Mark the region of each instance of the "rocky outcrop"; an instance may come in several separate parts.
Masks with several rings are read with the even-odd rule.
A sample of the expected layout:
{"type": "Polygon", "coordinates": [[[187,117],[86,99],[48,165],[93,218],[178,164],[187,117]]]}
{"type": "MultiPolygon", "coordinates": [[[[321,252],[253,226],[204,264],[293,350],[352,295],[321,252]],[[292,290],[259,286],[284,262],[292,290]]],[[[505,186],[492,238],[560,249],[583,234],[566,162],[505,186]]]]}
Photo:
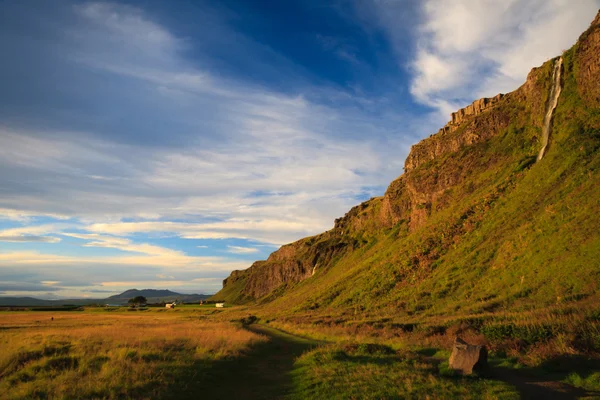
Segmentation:
{"type": "Polygon", "coordinates": [[[319,268],[327,268],[333,258],[345,252],[353,250],[357,245],[354,240],[333,229],[333,230],[286,245],[271,254],[267,260],[254,262],[251,267],[242,271],[233,271],[231,275],[222,282],[224,287],[240,285],[241,298],[250,298],[257,299],[272,293],[275,289],[300,282],[313,276],[319,268]]]}
{"type": "Polygon", "coordinates": [[[229,284],[233,284],[241,279],[245,276],[246,272],[245,270],[235,270],[233,271],[232,271],[228,278],[224,279],[223,282],[223,286],[225,286],[229,284]]]}
{"type": "Polygon", "coordinates": [[[582,34],[576,47],[576,57],[579,67],[576,72],[576,79],[581,96],[588,106],[593,107],[600,107],[600,11],[588,30],[582,34]]]}
{"type": "Polygon", "coordinates": [[[451,120],[449,124],[454,126],[458,126],[469,117],[478,115],[496,105],[503,98],[504,94],[499,94],[491,98],[482,98],[473,102],[472,104],[458,111],[451,114],[451,120]]]}
{"type": "Polygon", "coordinates": [[[494,132],[502,127],[502,118],[497,114],[492,113],[484,119],[478,119],[476,125],[468,129],[472,122],[477,120],[474,118],[487,111],[489,111],[499,104],[504,97],[503,93],[491,98],[484,98],[477,100],[468,106],[451,114],[451,120],[436,134],[413,146],[410,153],[405,162],[405,172],[411,171],[426,162],[438,157],[443,154],[456,151],[466,145],[470,145],[481,139],[480,133],[484,127],[485,132],[494,132]],[[488,119],[488,122],[482,122],[488,119]]]}
{"type": "Polygon", "coordinates": [[[425,139],[413,146],[405,162],[404,171],[409,172],[430,161],[455,152],[465,147],[488,139],[498,134],[509,126],[511,115],[516,106],[522,108],[530,114],[532,125],[541,127],[543,119],[545,102],[546,83],[551,77],[552,70],[542,67],[531,69],[525,83],[515,91],[504,95],[500,94],[492,98],[479,99],[472,104],[452,114],[450,122],[436,134],[425,139]]]}
{"type": "Polygon", "coordinates": [[[475,372],[480,372],[487,369],[487,350],[485,346],[468,344],[468,343],[458,337],[456,337],[453,347],[452,353],[449,360],[449,368],[463,375],[469,375],[475,372]]]}

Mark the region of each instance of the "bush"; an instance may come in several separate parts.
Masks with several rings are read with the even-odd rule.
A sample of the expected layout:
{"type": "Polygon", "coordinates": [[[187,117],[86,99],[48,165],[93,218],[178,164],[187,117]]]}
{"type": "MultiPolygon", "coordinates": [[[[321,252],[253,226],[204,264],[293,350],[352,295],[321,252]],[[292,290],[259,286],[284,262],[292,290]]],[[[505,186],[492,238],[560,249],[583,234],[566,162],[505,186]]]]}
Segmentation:
{"type": "Polygon", "coordinates": [[[385,345],[373,343],[362,343],[358,344],[352,343],[344,346],[344,351],[350,354],[375,355],[389,355],[394,354],[397,352],[390,347],[385,345]]]}
{"type": "Polygon", "coordinates": [[[516,339],[521,340],[528,344],[532,344],[540,342],[544,342],[554,337],[554,333],[552,327],[543,324],[529,325],[517,325],[513,323],[504,324],[486,325],[481,328],[481,332],[489,341],[498,342],[508,339],[516,339]]]}

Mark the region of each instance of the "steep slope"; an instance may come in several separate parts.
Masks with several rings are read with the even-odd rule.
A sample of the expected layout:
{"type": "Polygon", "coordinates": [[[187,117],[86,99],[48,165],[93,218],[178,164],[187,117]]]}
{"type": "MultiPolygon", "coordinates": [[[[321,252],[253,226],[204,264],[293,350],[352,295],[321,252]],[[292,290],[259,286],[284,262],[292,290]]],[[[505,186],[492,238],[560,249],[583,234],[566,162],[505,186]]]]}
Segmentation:
{"type": "Polygon", "coordinates": [[[346,313],[427,315],[462,311],[475,312],[511,307],[535,308],[597,295],[600,278],[600,123],[600,12],[590,27],[570,50],[530,72],[524,85],[512,93],[478,101],[452,115],[452,120],[437,133],[413,146],[405,164],[405,173],[391,183],[384,196],[372,199],[352,209],[327,232],[284,246],[265,261],[258,261],[246,270],[233,272],[215,298],[236,302],[258,302],[272,312],[329,312],[334,309],[346,313]],[[552,125],[542,160],[536,158],[544,144],[544,120],[552,125]]]}

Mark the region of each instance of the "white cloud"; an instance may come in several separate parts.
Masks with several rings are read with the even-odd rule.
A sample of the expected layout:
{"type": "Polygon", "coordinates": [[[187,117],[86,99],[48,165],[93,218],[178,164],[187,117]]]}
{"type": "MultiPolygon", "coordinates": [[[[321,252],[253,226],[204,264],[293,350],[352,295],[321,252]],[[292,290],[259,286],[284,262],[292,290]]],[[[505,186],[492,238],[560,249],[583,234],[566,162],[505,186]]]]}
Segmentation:
{"type": "MultiPolygon", "coordinates": [[[[573,45],[577,38],[589,25],[600,6],[599,0],[583,0],[575,2],[568,0],[483,0],[474,2],[467,0],[427,0],[422,3],[423,22],[418,27],[415,59],[409,64],[414,75],[410,91],[418,101],[440,110],[447,119],[448,113],[480,97],[511,91],[523,83],[530,69],[539,65],[573,45]]],[[[399,29],[390,18],[380,18],[392,41],[398,36],[394,33],[399,29]]],[[[375,2],[380,14],[386,14],[391,7],[389,2],[375,2]]]]}
{"type": "MultiPolygon", "coordinates": [[[[154,251],[147,255],[133,256],[129,255],[119,256],[67,256],[31,251],[14,251],[0,254],[0,268],[5,267],[12,268],[16,265],[43,265],[47,264],[76,265],[83,267],[87,265],[107,265],[139,267],[153,266],[168,269],[207,271],[230,271],[234,269],[244,269],[248,267],[248,262],[242,262],[220,257],[206,257],[188,256],[181,254],[173,254],[168,249],[164,249],[164,255],[154,251]]],[[[142,252],[143,246],[137,250],[142,252]]]]}
{"type": "Polygon", "coordinates": [[[62,282],[58,281],[41,281],[40,283],[44,285],[50,286],[54,286],[59,284],[62,282]]]}
{"type": "Polygon", "coordinates": [[[161,274],[157,274],[156,277],[160,279],[175,279],[175,277],[171,275],[161,274]]]}
{"type": "MultiPolygon", "coordinates": [[[[49,234],[56,234],[62,230],[73,226],[73,224],[61,223],[50,224],[27,226],[2,230],[0,230],[0,241],[19,243],[33,242],[44,243],[57,243],[61,242],[61,238],[54,236],[49,236],[49,234]]],[[[18,219],[22,222],[26,222],[27,220],[18,219]]]]}
{"type": "Polygon", "coordinates": [[[61,241],[61,239],[56,237],[47,236],[27,235],[17,235],[13,236],[5,235],[0,235],[0,241],[6,242],[21,243],[29,242],[46,243],[57,243],[61,241]]]}
{"type": "Polygon", "coordinates": [[[53,224],[33,225],[7,229],[0,231],[0,236],[10,236],[33,235],[43,235],[55,233],[59,232],[64,229],[73,227],[76,225],[72,224],[59,223],[57,224],[53,224]]]}
{"type": "MultiPolygon", "coordinates": [[[[15,209],[0,208],[0,220],[6,220],[24,222],[30,222],[32,217],[41,216],[50,217],[56,219],[69,219],[70,217],[64,215],[52,214],[45,214],[41,212],[36,211],[34,212],[15,209]]],[[[2,132],[0,129],[0,133],[2,132]]],[[[2,135],[0,134],[0,138],[2,135]]]]}
{"type": "MultiPolygon", "coordinates": [[[[85,227],[88,231],[121,236],[125,236],[137,233],[153,233],[170,234],[189,239],[225,239],[229,238],[252,239],[273,244],[281,244],[300,235],[306,235],[314,230],[315,226],[329,229],[333,223],[326,221],[315,221],[310,218],[304,219],[300,218],[274,219],[261,219],[260,207],[257,207],[259,211],[252,219],[231,218],[225,221],[208,223],[182,223],[163,221],[129,222],[94,224],[85,227]]],[[[248,213],[252,214],[254,209],[249,209],[248,213]]],[[[76,235],[66,234],[72,236],[76,235]]]]}
{"type": "Polygon", "coordinates": [[[256,248],[252,247],[232,246],[228,246],[228,252],[236,254],[250,254],[259,252],[260,250],[256,248]]]}

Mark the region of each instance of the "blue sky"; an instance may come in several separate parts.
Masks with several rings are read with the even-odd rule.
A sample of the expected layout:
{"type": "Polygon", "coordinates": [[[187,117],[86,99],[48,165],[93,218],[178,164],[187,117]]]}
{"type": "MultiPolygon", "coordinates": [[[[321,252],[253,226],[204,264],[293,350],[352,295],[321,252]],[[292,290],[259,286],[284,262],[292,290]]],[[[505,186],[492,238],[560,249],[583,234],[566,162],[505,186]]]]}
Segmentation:
{"type": "Polygon", "coordinates": [[[263,259],[282,244],[332,228],[333,220],[363,200],[383,194],[389,182],[399,176],[411,145],[438,130],[449,118],[449,113],[481,97],[513,90],[523,82],[529,70],[571,46],[600,9],[600,0],[538,0],[478,1],[455,0],[239,1],[140,1],[102,2],[30,0],[0,2],[0,214],[0,295],[24,295],[44,298],[103,297],[131,288],[164,288],[187,293],[215,293],[231,270],[248,268],[254,260],[263,259]]]}

